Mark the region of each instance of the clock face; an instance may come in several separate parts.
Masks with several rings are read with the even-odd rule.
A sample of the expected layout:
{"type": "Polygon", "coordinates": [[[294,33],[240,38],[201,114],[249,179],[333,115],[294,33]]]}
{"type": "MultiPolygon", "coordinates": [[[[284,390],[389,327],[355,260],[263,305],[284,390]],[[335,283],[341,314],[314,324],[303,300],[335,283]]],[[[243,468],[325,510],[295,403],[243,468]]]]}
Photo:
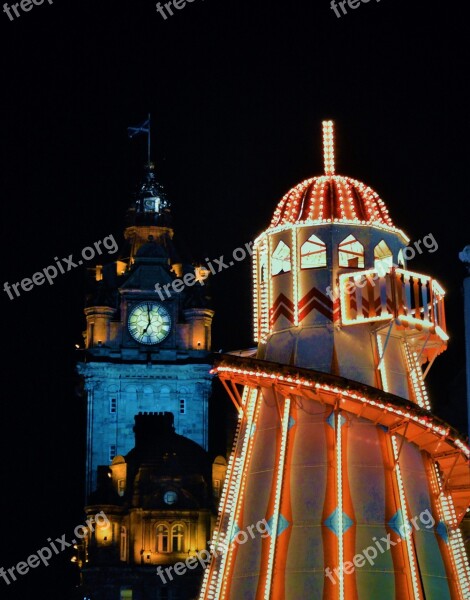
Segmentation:
{"type": "Polygon", "coordinates": [[[163,341],[169,334],[171,327],[171,317],[168,311],[162,304],[151,301],[146,301],[133,306],[128,317],[128,328],[131,335],[137,342],[149,345],[157,344],[163,341]]]}
{"type": "Polygon", "coordinates": [[[167,505],[171,505],[176,503],[178,499],[178,494],[174,491],[166,491],[164,495],[164,501],[167,505]]]}

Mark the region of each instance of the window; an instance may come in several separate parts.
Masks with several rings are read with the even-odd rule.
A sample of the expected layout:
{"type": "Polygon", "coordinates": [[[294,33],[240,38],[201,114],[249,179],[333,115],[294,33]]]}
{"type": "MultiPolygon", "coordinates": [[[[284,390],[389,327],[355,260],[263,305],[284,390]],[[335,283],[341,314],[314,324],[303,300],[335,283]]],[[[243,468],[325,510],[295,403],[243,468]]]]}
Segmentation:
{"type": "Polygon", "coordinates": [[[123,479],[119,479],[118,482],[118,492],[119,496],[123,496],[125,492],[125,480],[123,479]]]}
{"type": "Polygon", "coordinates": [[[214,493],[217,498],[220,497],[220,492],[221,482],[219,479],[215,479],[214,482],[214,493]]]}
{"type": "Polygon", "coordinates": [[[120,544],[120,560],[122,561],[126,561],[127,559],[127,534],[126,527],[121,527],[120,544]]]}
{"type": "Polygon", "coordinates": [[[115,414],[117,411],[117,398],[113,397],[110,398],[109,410],[111,414],[115,414]]]}
{"type": "Polygon", "coordinates": [[[167,525],[159,525],[157,528],[157,543],[156,548],[157,552],[166,553],[164,552],[169,552],[169,547],[168,549],[169,541],[169,533],[167,525]]]}
{"type": "Polygon", "coordinates": [[[117,446],[114,444],[113,444],[109,446],[109,462],[113,462],[112,461],[115,457],[117,454],[117,446]]]}
{"type": "Polygon", "coordinates": [[[183,544],[184,530],[182,525],[174,525],[172,528],[172,552],[183,552],[183,544]]]}
{"type": "Polygon", "coordinates": [[[374,267],[378,272],[380,276],[385,275],[393,265],[393,256],[391,251],[386,243],[382,240],[374,249],[374,267]]]}
{"type": "Polygon", "coordinates": [[[398,264],[401,268],[405,268],[406,266],[405,260],[404,258],[403,249],[400,249],[398,253],[398,264]]]}
{"type": "Polygon", "coordinates": [[[178,499],[178,496],[176,492],[171,490],[164,493],[164,502],[168,505],[172,505],[176,503],[178,499]]]}
{"type": "Polygon", "coordinates": [[[185,414],[186,412],[186,400],[183,398],[181,398],[179,404],[179,410],[180,414],[185,414]]]}
{"type": "Polygon", "coordinates": [[[351,235],[350,235],[339,244],[339,267],[349,267],[364,268],[364,248],[362,244],[351,235]]]}
{"type": "Polygon", "coordinates": [[[271,264],[271,271],[272,275],[275,275],[292,271],[291,270],[291,251],[289,247],[281,240],[278,244],[272,255],[271,264]]]}
{"type": "Polygon", "coordinates": [[[327,265],[326,245],[316,236],[312,234],[308,239],[301,247],[301,268],[315,268],[326,267],[327,265]]]}

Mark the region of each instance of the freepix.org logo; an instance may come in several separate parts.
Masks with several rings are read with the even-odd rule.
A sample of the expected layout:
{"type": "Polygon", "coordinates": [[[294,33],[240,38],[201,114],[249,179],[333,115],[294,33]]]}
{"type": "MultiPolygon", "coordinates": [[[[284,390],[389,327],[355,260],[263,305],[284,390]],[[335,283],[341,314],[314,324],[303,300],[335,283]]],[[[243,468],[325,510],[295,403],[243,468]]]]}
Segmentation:
{"type": "MultiPolygon", "coordinates": [[[[25,575],[31,570],[43,565],[47,567],[56,554],[57,555],[73,546],[89,534],[97,529],[110,529],[111,523],[104,512],[100,511],[93,517],[86,520],[86,525],[80,524],[76,526],[73,533],[74,537],[70,542],[66,541],[66,533],[54,540],[49,537],[47,540],[48,544],[37,550],[26,559],[9,568],[0,567],[0,576],[7,585],[17,581],[19,576],[25,575]]],[[[47,593],[45,597],[49,597],[47,593]]]]}
{"type": "Polygon", "coordinates": [[[209,258],[205,259],[206,263],[198,267],[195,273],[187,273],[181,278],[176,278],[170,283],[163,285],[155,284],[155,289],[162,301],[171,298],[172,293],[181,293],[186,287],[190,287],[198,283],[204,286],[204,282],[210,274],[215,275],[235,265],[236,262],[241,262],[248,256],[253,255],[253,242],[248,242],[242,247],[236,248],[232,253],[232,259],[227,260],[222,254],[218,259],[209,260],[209,258]]]}
{"type": "Polygon", "coordinates": [[[87,261],[91,260],[97,255],[103,254],[102,246],[111,255],[117,252],[118,246],[112,234],[94,243],[94,247],[90,246],[83,248],[81,252],[81,258],[75,262],[72,253],[69,257],[60,259],[56,256],[54,257],[55,265],[50,265],[35,273],[29,278],[25,278],[18,282],[11,284],[4,282],[3,290],[7,293],[8,297],[12,300],[21,295],[20,289],[25,292],[29,292],[36,286],[42,285],[47,281],[50,285],[54,285],[54,280],[59,274],[64,274],[84,264],[84,260],[87,261]],[[16,295],[13,295],[13,290],[16,295]]]}
{"type": "MultiPolygon", "coordinates": [[[[43,4],[46,0],[21,0],[21,2],[10,5],[8,3],[4,3],[3,7],[3,11],[9,18],[11,22],[16,18],[20,17],[22,13],[19,12],[18,8],[20,7],[23,12],[28,12],[32,10],[35,6],[39,6],[43,4]],[[13,12],[15,16],[11,13],[13,12]]],[[[48,4],[51,5],[53,4],[53,0],[47,0],[48,4]]]]}
{"type": "Polygon", "coordinates": [[[362,568],[368,562],[372,567],[375,563],[375,559],[382,554],[411,536],[413,530],[421,530],[418,521],[427,529],[431,529],[435,526],[435,521],[429,509],[426,509],[417,516],[413,517],[409,522],[404,522],[399,528],[399,536],[393,541],[389,532],[386,537],[381,537],[379,541],[376,537],[372,538],[373,545],[368,546],[354,556],[352,560],[340,564],[339,567],[332,569],[329,567],[325,568],[325,577],[329,578],[333,585],[337,583],[335,576],[339,577],[341,573],[348,575],[353,574],[356,568],[362,568]]]}
{"type": "MultiPolygon", "coordinates": [[[[211,546],[211,553],[207,548],[197,552],[195,556],[190,556],[184,561],[178,562],[164,569],[158,565],[156,572],[163,584],[173,580],[174,575],[182,575],[186,574],[188,570],[192,570],[200,566],[204,569],[208,566],[212,557],[227,553],[228,547],[226,543],[222,543],[212,544],[208,542],[211,546]]],[[[248,540],[253,540],[256,536],[255,530],[263,538],[270,536],[270,528],[265,518],[253,525],[249,525],[245,530],[239,530],[234,536],[230,545],[235,546],[244,545],[248,540]]]]}

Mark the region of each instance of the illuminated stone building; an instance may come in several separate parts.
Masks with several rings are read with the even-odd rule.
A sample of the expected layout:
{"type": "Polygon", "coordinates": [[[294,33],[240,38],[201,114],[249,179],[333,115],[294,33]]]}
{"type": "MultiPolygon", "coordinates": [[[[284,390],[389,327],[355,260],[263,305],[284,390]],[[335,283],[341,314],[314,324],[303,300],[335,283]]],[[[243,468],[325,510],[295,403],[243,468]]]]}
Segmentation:
{"type": "Polygon", "coordinates": [[[220,489],[224,460],[220,457],[214,466],[216,482],[212,484],[212,469],[208,453],[208,403],[211,386],[211,324],[213,315],[207,294],[206,274],[182,259],[175,244],[169,203],[149,166],[130,209],[124,235],[129,247],[128,253],[110,264],[96,267],[85,309],[86,320],[85,347],[80,353],[78,370],[84,381],[88,404],[86,474],[87,514],[104,511],[111,522],[110,531],[92,532],[78,551],[85,596],[97,600],[159,600],[187,600],[199,585],[200,571],[166,586],[156,575],[156,566],[173,564],[205,547],[211,535],[211,518],[217,498],[212,489],[220,489]],[[163,298],[156,290],[190,274],[191,285],[181,285],[163,298]]]}
{"type": "Polygon", "coordinates": [[[229,460],[212,547],[229,545],[229,551],[215,554],[205,574],[200,599],[327,600],[437,600],[470,598],[470,570],[459,526],[470,504],[469,449],[460,433],[432,414],[425,381],[428,370],[447,345],[443,289],[434,278],[411,270],[406,263],[408,236],[395,226],[381,198],[370,188],[357,180],[335,174],[333,122],[323,122],[325,174],[299,183],[281,199],[267,229],[256,239],[253,265],[255,338],[259,346],[252,352],[222,355],[214,368],[235,405],[239,418],[236,440],[229,460]],[[230,544],[236,532],[264,518],[270,523],[270,536],[241,545],[230,544]]]}

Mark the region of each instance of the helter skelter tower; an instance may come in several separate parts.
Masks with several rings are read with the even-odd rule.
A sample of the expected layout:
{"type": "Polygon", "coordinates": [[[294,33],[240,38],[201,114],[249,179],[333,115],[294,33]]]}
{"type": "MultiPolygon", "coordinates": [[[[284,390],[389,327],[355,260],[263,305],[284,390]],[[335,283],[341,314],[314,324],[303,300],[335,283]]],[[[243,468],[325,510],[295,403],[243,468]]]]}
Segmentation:
{"type": "Polygon", "coordinates": [[[447,344],[443,289],[433,278],[408,270],[403,251],[410,239],[394,225],[383,202],[373,190],[357,180],[335,174],[333,122],[323,122],[325,174],[299,183],[282,198],[267,230],[256,239],[253,265],[256,353],[222,356],[215,368],[239,414],[238,427],[219,510],[219,521],[211,547],[217,549],[205,574],[200,600],[289,600],[324,599],[437,600],[470,598],[470,570],[459,525],[470,504],[469,450],[456,431],[431,413],[424,381],[428,369],[447,344]],[[246,540],[239,532],[265,518],[270,526],[270,536],[246,540]],[[371,561],[359,558],[364,549],[375,545],[378,554],[371,561]]]}

